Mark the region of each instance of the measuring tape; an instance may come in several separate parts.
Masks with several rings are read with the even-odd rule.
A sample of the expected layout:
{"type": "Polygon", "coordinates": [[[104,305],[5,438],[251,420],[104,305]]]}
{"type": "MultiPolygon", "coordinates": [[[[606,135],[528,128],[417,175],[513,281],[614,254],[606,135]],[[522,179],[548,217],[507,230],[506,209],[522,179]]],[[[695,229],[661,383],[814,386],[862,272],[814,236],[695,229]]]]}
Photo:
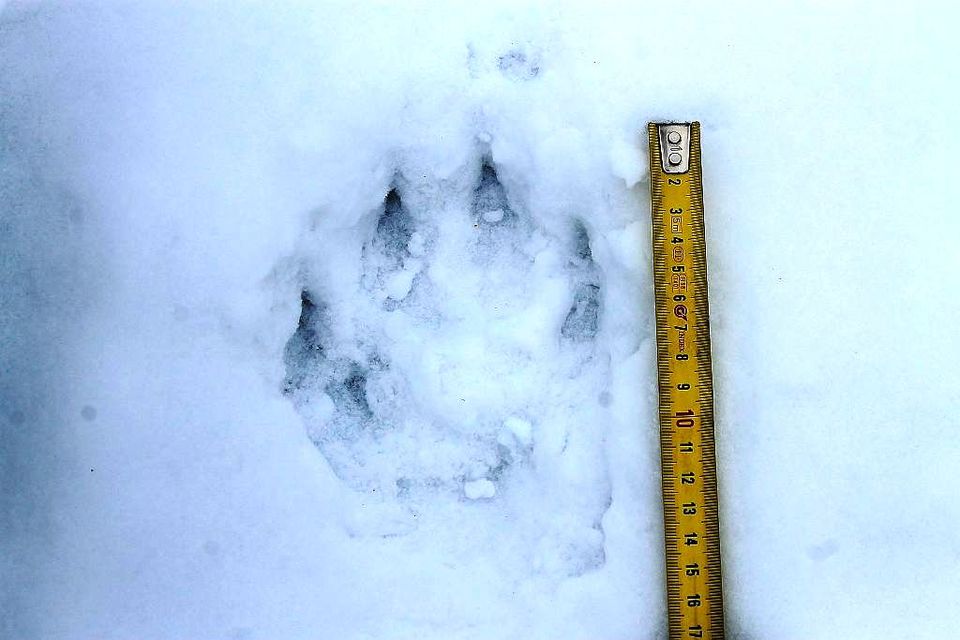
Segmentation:
{"type": "Polygon", "coordinates": [[[717,483],[713,415],[713,388],[709,324],[699,122],[687,124],[649,124],[651,190],[662,482],[666,548],[666,572],[669,636],[671,640],[724,638],[717,483]]]}

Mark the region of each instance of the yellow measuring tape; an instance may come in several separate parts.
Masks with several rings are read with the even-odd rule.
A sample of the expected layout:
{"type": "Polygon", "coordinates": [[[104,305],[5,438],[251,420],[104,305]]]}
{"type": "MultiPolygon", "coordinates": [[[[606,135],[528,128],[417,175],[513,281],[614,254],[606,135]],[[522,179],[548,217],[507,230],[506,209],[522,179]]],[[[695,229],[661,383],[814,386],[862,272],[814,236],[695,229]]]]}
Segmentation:
{"type": "Polygon", "coordinates": [[[662,483],[665,528],[668,619],[670,640],[724,638],[717,483],[713,414],[713,386],[710,344],[699,122],[686,124],[648,124],[649,135],[660,428],[662,483]]]}

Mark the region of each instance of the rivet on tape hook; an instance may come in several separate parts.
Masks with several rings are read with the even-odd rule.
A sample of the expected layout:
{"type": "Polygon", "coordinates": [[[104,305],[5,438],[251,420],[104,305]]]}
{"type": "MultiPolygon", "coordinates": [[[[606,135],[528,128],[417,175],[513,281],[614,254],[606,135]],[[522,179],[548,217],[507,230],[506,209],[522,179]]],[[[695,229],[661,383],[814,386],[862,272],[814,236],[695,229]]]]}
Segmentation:
{"type": "Polygon", "coordinates": [[[673,174],[680,174],[685,173],[689,170],[690,150],[690,124],[660,124],[658,126],[662,167],[664,173],[673,174]]]}

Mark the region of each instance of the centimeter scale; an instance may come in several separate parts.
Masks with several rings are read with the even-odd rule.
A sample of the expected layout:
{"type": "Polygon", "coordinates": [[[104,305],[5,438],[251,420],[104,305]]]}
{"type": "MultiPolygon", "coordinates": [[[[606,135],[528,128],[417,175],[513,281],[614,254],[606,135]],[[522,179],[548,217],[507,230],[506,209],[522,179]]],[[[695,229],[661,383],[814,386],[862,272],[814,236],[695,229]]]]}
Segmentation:
{"type": "Polygon", "coordinates": [[[713,415],[713,388],[709,325],[699,123],[648,124],[650,160],[653,244],[662,483],[666,548],[666,572],[669,636],[671,640],[718,639],[724,638],[717,481],[713,415]]]}

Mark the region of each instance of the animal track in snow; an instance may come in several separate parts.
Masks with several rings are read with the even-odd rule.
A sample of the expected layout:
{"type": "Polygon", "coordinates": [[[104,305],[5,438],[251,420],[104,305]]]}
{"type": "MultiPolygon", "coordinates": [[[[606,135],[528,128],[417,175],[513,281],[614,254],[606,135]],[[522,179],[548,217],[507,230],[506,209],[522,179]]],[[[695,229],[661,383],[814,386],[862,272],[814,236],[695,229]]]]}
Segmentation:
{"type": "Polygon", "coordinates": [[[305,278],[298,327],[286,345],[284,390],[300,413],[312,440],[344,483],[409,513],[411,520],[401,527],[388,527],[390,536],[415,530],[441,500],[466,509],[498,509],[517,520],[518,533],[529,543],[528,563],[551,575],[577,575],[604,563],[602,517],[610,502],[602,445],[609,358],[597,339],[602,327],[602,272],[593,257],[588,229],[582,221],[571,219],[566,237],[549,236],[521,203],[513,202],[492,161],[481,160],[471,183],[447,189],[424,210],[422,200],[405,198],[406,191],[431,185],[411,185],[399,176],[380,207],[356,227],[351,248],[360,264],[358,282],[352,285],[324,268],[325,253],[321,245],[301,256],[306,274],[329,273],[305,278]],[[520,505],[540,504],[537,513],[515,512],[520,505]]]}

